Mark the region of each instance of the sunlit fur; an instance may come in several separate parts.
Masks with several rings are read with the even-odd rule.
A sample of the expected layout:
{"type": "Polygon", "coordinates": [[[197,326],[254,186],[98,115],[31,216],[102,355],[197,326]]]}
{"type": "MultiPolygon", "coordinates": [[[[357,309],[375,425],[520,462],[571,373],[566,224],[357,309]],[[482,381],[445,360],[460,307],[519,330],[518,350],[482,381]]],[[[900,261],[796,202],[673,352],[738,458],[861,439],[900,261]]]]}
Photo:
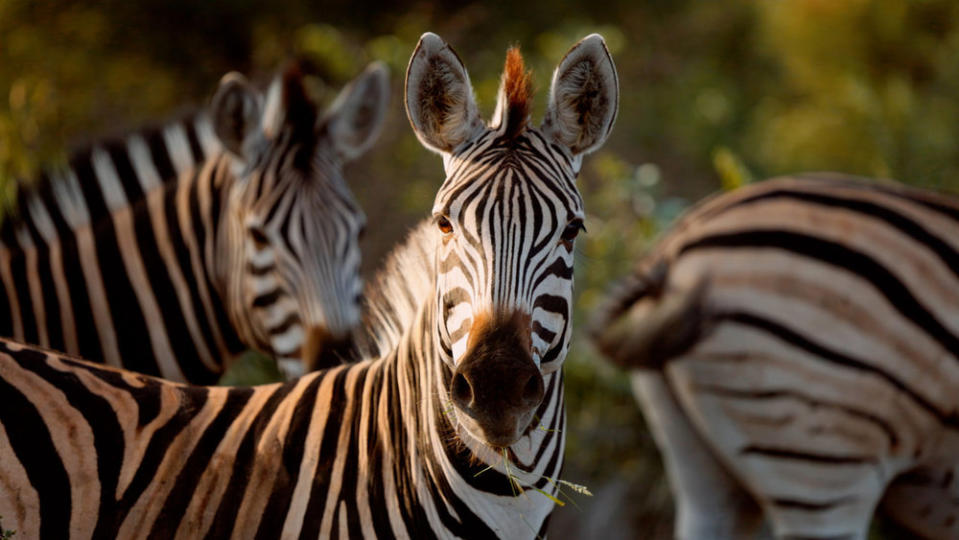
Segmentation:
{"type": "Polygon", "coordinates": [[[752,185],[705,201],[685,215],[646,258],[595,325],[599,345],[622,365],[634,368],[634,389],[662,453],[678,503],[677,536],[681,538],[741,538],[753,535],[764,514],[778,538],[866,538],[876,506],[922,538],[959,538],[959,265],[959,199],[884,182],[824,174],[788,177],[752,185]]]}

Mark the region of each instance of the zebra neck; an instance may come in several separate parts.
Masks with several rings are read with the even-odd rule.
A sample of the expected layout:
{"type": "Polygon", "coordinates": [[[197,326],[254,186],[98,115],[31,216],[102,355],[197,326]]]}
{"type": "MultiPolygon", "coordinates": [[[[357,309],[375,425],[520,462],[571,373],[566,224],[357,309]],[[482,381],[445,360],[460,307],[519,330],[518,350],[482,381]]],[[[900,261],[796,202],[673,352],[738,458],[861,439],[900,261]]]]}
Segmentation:
{"type": "MultiPolygon", "coordinates": [[[[545,376],[546,395],[529,432],[507,450],[496,450],[478,441],[458,425],[449,396],[451,370],[441,359],[439,340],[435,327],[435,302],[432,298],[420,307],[415,322],[410,326],[393,355],[385,359],[393,376],[384,378],[384,383],[399,396],[398,410],[414,413],[404,415],[406,436],[415,446],[416,451],[410,452],[411,448],[396,448],[398,455],[411,454],[416,469],[426,478],[431,489],[453,493],[501,537],[520,537],[536,534],[553,508],[553,501],[538,491],[557,495],[556,481],[562,466],[565,420],[562,372],[545,376]]],[[[419,485],[419,497],[425,496],[426,487],[419,485]]]]}
{"type": "Polygon", "coordinates": [[[195,284],[199,303],[193,306],[199,317],[203,318],[210,329],[219,361],[239,354],[246,348],[229,311],[228,294],[229,281],[224,270],[224,259],[236,255],[236,250],[229,250],[230,240],[226,234],[227,216],[226,209],[231,187],[235,180],[232,170],[232,159],[223,153],[206,161],[201,167],[182,175],[176,183],[168,184],[162,192],[151,196],[143,208],[138,208],[137,219],[151,219],[148,215],[156,212],[150,208],[162,204],[167,218],[167,231],[181,241],[175,243],[177,263],[186,281],[195,284]],[[162,197],[162,203],[152,200],[162,197]]]}

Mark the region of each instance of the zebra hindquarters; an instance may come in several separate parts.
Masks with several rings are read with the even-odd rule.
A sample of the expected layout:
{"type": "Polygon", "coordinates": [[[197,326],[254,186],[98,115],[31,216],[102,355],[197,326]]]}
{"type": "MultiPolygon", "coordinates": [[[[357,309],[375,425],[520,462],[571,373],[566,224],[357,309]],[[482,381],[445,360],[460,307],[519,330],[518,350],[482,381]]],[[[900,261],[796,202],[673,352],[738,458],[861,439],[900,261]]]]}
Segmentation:
{"type": "Polygon", "coordinates": [[[707,538],[715,540],[749,538],[755,537],[764,517],[752,497],[726,469],[693,426],[677,401],[662,372],[658,370],[633,370],[631,374],[632,387],[649,429],[660,451],[676,504],[675,537],[684,540],[707,538]]]}
{"type": "Polygon", "coordinates": [[[889,482],[911,464],[935,421],[918,406],[901,398],[887,380],[850,369],[838,368],[750,327],[729,324],[719,326],[711,337],[666,366],[667,378],[688,417],[731,472],[762,506],[777,538],[865,538],[875,509],[889,482]],[[749,354],[743,354],[736,345],[749,343],[749,354]]]}

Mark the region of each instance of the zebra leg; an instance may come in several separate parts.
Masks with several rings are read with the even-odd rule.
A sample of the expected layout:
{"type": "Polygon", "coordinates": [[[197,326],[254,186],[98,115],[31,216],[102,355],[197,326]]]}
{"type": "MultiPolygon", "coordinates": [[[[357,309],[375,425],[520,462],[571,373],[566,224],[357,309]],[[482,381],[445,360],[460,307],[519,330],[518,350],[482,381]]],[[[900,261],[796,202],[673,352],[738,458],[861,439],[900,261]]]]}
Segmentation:
{"type": "Polygon", "coordinates": [[[681,539],[727,539],[754,537],[764,517],[754,500],[723,467],[696,431],[676,400],[661,371],[636,370],[631,372],[632,388],[663,459],[676,504],[675,537],[681,539]]]}
{"type": "MultiPolygon", "coordinates": [[[[834,418],[825,420],[806,405],[788,397],[778,401],[766,400],[759,402],[736,395],[703,390],[714,382],[717,371],[709,368],[709,359],[700,360],[685,358],[675,360],[666,366],[667,379],[681,407],[687,414],[696,430],[716,452],[717,456],[757,501],[771,524],[775,537],[783,539],[865,539],[873,513],[888,483],[901,469],[901,465],[884,455],[867,428],[834,418]],[[832,436],[815,434],[824,429],[833,430],[832,436]]],[[[759,367],[740,364],[742,374],[759,367]]]]}

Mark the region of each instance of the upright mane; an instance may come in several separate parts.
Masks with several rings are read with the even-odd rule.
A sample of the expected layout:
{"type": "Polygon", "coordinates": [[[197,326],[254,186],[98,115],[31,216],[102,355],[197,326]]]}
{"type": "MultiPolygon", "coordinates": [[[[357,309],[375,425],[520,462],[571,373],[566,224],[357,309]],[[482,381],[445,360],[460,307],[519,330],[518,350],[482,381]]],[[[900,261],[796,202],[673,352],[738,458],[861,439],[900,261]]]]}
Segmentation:
{"type": "Polygon", "coordinates": [[[502,78],[500,99],[505,101],[501,106],[505,107],[503,121],[505,125],[504,135],[509,139],[516,138],[527,126],[530,113],[530,104],[532,93],[532,72],[525,69],[525,63],[518,47],[511,47],[507,52],[502,78]]]}

